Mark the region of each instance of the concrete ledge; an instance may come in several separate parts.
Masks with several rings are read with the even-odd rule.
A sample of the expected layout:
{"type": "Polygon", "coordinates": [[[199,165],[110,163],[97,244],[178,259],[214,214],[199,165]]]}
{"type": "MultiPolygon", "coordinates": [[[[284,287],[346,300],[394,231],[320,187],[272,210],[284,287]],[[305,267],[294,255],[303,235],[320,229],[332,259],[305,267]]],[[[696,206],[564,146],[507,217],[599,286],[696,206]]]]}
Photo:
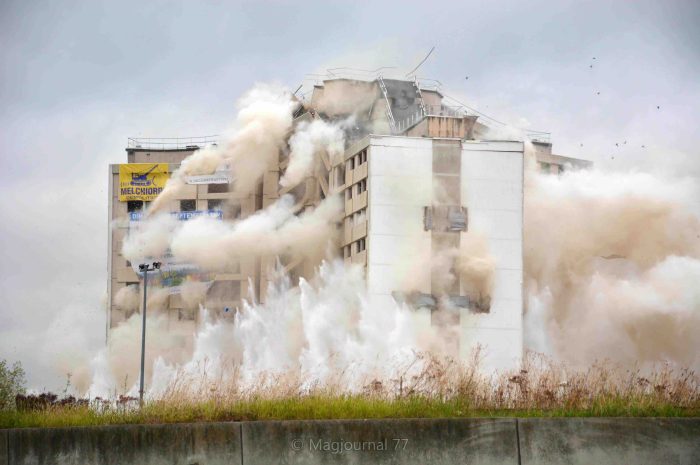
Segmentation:
{"type": "Polygon", "coordinates": [[[240,426],[236,423],[203,423],[197,424],[163,425],[135,425],[67,428],[45,428],[15,429],[9,431],[9,465],[28,465],[49,464],[72,465],[106,465],[127,464],[150,465],[229,465],[241,463],[240,426]]]}
{"type": "Polygon", "coordinates": [[[518,464],[515,419],[403,419],[398,420],[336,420],[322,421],[252,422],[242,423],[242,439],[245,465],[300,464],[408,464],[518,464]]]}
{"type": "Polygon", "coordinates": [[[518,419],[519,439],[522,465],[537,464],[594,464],[598,465],[617,464],[700,464],[700,419],[695,418],[683,419],[642,418],[567,418],[547,419],[518,419]]]}
{"type": "Polygon", "coordinates": [[[0,465],[26,465],[49,464],[72,465],[224,465],[323,464],[328,463],[351,464],[561,464],[696,464],[700,463],[700,418],[676,419],[644,418],[543,418],[539,419],[414,419],[379,420],[276,421],[233,423],[204,423],[161,425],[134,425],[41,429],[37,428],[0,430],[0,465]]]}
{"type": "Polygon", "coordinates": [[[9,434],[9,430],[0,430],[0,465],[9,465],[9,449],[8,451],[9,444],[9,440],[8,438],[9,434]]]}

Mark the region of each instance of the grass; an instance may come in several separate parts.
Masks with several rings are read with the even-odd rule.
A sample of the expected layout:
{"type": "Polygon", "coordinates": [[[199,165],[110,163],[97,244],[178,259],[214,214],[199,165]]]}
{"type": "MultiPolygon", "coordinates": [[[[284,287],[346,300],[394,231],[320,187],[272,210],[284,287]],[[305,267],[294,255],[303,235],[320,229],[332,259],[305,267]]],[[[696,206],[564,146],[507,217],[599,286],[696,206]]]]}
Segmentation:
{"type": "Polygon", "coordinates": [[[393,399],[375,399],[358,396],[320,397],[311,396],[290,399],[257,399],[225,404],[212,401],[188,404],[175,404],[158,401],[147,403],[143,409],[133,408],[112,409],[103,411],[88,407],[52,407],[45,410],[24,412],[16,411],[0,413],[0,428],[89,426],[119,424],[148,424],[225,421],[283,420],[342,419],[425,418],[529,417],[687,417],[700,416],[700,406],[686,407],[640,399],[631,402],[627,399],[608,399],[598,401],[588,407],[511,409],[475,409],[462,399],[441,400],[421,398],[393,399]]]}
{"type": "Polygon", "coordinates": [[[347,382],[342,376],[310,388],[297,376],[284,376],[261,379],[253,388],[243,389],[235,378],[208,379],[206,375],[194,378],[183,373],[157,399],[148,401],[141,409],[135,402],[125,403],[95,399],[88,405],[51,405],[45,408],[0,412],[0,428],[88,426],[116,424],[145,424],[224,421],[346,419],[518,417],[700,417],[700,380],[694,371],[673,369],[667,366],[644,371],[625,369],[606,363],[596,364],[583,371],[566,369],[541,358],[530,357],[520,371],[493,376],[481,375],[476,363],[467,364],[423,355],[397,378],[367,380],[360,388],[348,393],[347,382]]]}

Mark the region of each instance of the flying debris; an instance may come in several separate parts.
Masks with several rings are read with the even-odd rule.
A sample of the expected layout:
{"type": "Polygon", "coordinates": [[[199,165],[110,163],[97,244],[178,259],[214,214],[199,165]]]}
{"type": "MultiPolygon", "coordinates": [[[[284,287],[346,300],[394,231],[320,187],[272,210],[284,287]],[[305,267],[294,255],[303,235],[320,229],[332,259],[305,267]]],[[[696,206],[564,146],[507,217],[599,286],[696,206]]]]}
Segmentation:
{"type": "Polygon", "coordinates": [[[623,143],[625,146],[627,143],[626,139],[623,143]]]}
{"type": "Polygon", "coordinates": [[[591,58],[594,60],[596,60],[596,57],[591,58]]]}
{"type": "Polygon", "coordinates": [[[583,147],[583,143],[581,143],[580,146],[583,147]]]}
{"type": "Polygon", "coordinates": [[[619,143],[615,143],[616,147],[619,147],[619,143]]]}
{"type": "Polygon", "coordinates": [[[660,109],[660,106],[657,105],[657,109],[660,109]]]}
{"type": "Polygon", "coordinates": [[[645,145],[642,145],[641,148],[645,148],[645,145]]]}
{"type": "Polygon", "coordinates": [[[592,63],[589,67],[590,68],[592,69],[593,67],[592,63]]]}
{"type": "Polygon", "coordinates": [[[600,95],[601,92],[599,91],[598,90],[597,95],[600,95]]]}
{"type": "Polygon", "coordinates": [[[466,75],[465,80],[468,80],[469,78],[469,76],[467,76],[466,75]]]}

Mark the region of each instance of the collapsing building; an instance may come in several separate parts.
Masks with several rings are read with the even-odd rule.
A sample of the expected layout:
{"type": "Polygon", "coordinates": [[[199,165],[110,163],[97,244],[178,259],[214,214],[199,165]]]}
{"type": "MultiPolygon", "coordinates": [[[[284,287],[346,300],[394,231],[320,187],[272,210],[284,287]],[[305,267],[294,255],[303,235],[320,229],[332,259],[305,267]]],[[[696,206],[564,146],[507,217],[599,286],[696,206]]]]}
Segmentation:
{"type": "MultiPolygon", "coordinates": [[[[478,343],[486,347],[490,366],[508,367],[522,357],[523,271],[523,192],[525,157],[525,143],[492,137],[494,122],[464,107],[448,105],[439,89],[413,81],[377,78],[373,80],[328,79],[318,83],[307,100],[298,100],[294,124],[307,124],[319,119],[337,123],[345,133],[345,152],[334,157],[321,152],[312,173],[301,183],[281,187],[280,182],[290,162],[287,154],[281,152],[250,193],[236,194],[226,172],[191,177],[167,207],[178,221],[204,215],[225,220],[245,218],[277,201],[283,195],[292,194],[299,212],[316,207],[325,197],[342,196],[345,206],[339,225],[337,252],[348,263],[364,266],[369,297],[390,306],[401,302],[413,308],[420,324],[459,328],[453,344],[460,355],[467,356],[478,343]]],[[[110,166],[110,232],[108,333],[137,309],[124,304],[118,296],[130,288],[136,296],[140,280],[134,265],[121,256],[122,244],[130,228],[138,227],[143,211],[159,192],[158,174],[166,179],[186,157],[215,140],[208,138],[185,140],[130,139],[127,164],[110,166]]],[[[207,285],[200,303],[188,299],[176,271],[171,270],[161,304],[171,320],[197,327],[197,303],[220,317],[232,316],[242,299],[262,301],[278,259],[292,280],[312,276],[317,264],[291,254],[281,257],[242,257],[239,263],[222,272],[203,274],[198,280],[207,285]]],[[[552,154],[548,133],[529,133],[540,169],[553,173],[587,164],[583,161],[552,154]]]]}

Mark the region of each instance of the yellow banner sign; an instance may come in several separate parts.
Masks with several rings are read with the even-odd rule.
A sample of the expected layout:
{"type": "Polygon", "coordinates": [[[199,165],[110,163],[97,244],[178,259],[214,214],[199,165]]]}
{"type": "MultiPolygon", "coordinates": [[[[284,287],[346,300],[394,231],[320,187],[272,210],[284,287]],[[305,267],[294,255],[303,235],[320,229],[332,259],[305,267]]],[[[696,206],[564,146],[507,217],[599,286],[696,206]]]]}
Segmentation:
{"type": "Polygon", "coordinates": [[[155,199],[162,191],[169,177],[168,168],[168,163],[135,163],[133,164],[121,164],[119,168],[119,201],[130,201],[134,200],[151,201],[155,199]]]}

